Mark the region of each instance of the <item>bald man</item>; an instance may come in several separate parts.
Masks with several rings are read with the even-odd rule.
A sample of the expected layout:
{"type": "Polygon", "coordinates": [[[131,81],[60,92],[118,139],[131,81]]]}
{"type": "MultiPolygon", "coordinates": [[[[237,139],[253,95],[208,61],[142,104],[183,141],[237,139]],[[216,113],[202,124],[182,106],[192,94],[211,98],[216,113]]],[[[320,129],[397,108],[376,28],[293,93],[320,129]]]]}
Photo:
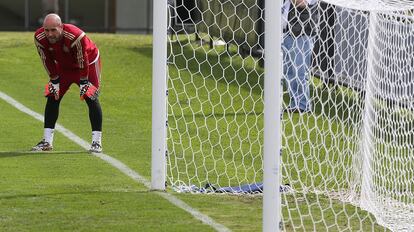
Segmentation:
{"type": "Polygon", "coordinates": [[[85,101],[89,109],[89,117],[92,129],[92,140],[90,152],[102,152],[102,111],[98,99],[100,83],[101,65],[99,51],[95,44],[87,37],[83,31],[74,25],[62,23],[60,17],[56,14],[48,14],[45,18],[42,27],[38,29],[35,33],[34,39],[37,50],[45,69],[50,79],[46,86],[44,95],[47,99],[44,116],[44,134],[43,138],[37,145],[32,148],[32,151],[49,151],[53,149],[53,139],[55,125],[58,118],[60,102],[68,89],[74,83],[80,87],[80,99],[85,101]]]}

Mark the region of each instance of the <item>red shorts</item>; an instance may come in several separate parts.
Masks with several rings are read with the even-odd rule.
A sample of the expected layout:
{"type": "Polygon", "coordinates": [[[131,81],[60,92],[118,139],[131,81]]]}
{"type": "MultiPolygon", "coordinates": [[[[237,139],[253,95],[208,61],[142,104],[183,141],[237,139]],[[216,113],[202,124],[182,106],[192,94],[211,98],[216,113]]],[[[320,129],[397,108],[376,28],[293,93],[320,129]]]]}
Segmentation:
{"type": "MultiPolygon", "coordinates": [[[[59,94],[60,98],[64,96],[64,95],[73,83],[77,84],[79,87],[80,77],[79,73],[78,71],[68,70],[63,70],[59,72],[60,82],[60,86],[59,94]]],[[[92,64],[89,65],[88,79],[90,83],[92,83],[98,90],[99,91],[101,76],[101,61],[100,56],[97,61],[92,64]]]]}

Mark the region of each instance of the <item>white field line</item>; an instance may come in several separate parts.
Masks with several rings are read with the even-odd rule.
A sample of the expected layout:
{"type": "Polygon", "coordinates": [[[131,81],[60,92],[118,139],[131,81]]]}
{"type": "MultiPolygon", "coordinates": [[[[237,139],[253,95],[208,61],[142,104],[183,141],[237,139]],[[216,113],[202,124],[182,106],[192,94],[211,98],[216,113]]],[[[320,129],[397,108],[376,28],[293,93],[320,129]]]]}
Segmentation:
{"type": "MultiPolygon", "coordinates": [[[[158,195],[167,200],[174,205],[188,212],[195,218],[219,231],[231,231],[223,225],[216,222],[208,216],[203,214],[199,211],[193,208],[181,200],[170,194],[166,192],[162,192],[155,191],[152,192],[158,195]]],[[[133,179],[137,182],[144,185],[149,189],[151,189],[151,183],[145,178],[136,172],[120,161],[110,156],[103,153],[93,153],[91,154],[103,160],[111,165],[116,168],[123,173],[133,179]]],[[[29,115],[33,117],[38,120],[43,122],[44,118],[43,115],[33,111],[11,97],[1,91],[0,92],[0,98],[14,107],[20,111],[29,115]]],[[[72,132],[61,125],[57,123],[55,129],[74,142],[86,150],[90,149],[90,144],[72,132]]]]}

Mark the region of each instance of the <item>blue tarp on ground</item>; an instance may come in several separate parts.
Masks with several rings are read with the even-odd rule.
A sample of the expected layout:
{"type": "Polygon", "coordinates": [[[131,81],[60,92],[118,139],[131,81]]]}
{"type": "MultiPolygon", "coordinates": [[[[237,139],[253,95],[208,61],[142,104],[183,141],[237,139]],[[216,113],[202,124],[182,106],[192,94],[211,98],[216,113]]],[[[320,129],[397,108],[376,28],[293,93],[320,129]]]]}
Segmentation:
{"type": "MultiPolygon", "coordinates": [[[[263,185],[262,181],[257,183],[247,184],[239,186],[235,186],[216,188],[208,183],[205,188],[206,189],[211,189],[215,192],[220,193],[227,193],[244,194],[248,194],[263,193],[263,185]]],[[[292,191],[292,189],[288,184],[286,185],[281,185],[280,188],[280,192],[286,193],[292,191]]]]}
{"type": "MultiPolygon", "coordinates": [[[[204,186],[206,187],[198,187],[195,185],[180,185],[173,187],[175,191],[185,193],[183,192],[202,193],[222,193],[245,194],[252,194],[263,193],[263,185],[262,181],[257,183],[248,184],[237,186],[222,187],[218,188],[213,185],[209,183],[204,186]]],[[[293,192],[293,190],[288,183],[280,186],[280,192],[283,193],[289,193],[293,192]]]]}
{"type": "Polygon", "coordinates": [[[253,183],[251,184],[247,184],[239,186],[222,187],[222,188],[215,189],[215,192],[222,193],[228,192],[229,193],[262,193],[263,191],[263,183],[253,183]]]}

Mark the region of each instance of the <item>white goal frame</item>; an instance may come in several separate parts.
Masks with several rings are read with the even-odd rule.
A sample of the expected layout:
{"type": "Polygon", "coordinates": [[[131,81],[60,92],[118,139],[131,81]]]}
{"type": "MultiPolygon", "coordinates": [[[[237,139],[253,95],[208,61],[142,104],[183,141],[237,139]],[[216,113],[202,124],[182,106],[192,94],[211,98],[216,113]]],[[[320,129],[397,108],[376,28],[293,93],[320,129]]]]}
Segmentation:
{"type": "MultiPolygon", "coordinates": [[[[266,27],[265,41],[266,47],[264,91],[264,172],[263,213],[263,231],[275,232],[279,231],[279,224],[281,217],[281,200],[279,188],[281,175],[280,162],[281,140],[281,109],[282,99],[281,95],[282,65],[281,52],[282,30],[281,8],[282,4],[281,0],[274,1],[266,1],[265,15],[266,27]]],[[[153,63],[152,102],[152,159],[151,182],[153,190],[158,190],[165,191],[166,171],[166,141],[168,121],[167,120],[167,98],[168,94],[167,87],[167,35],[168,9],[167,0],[154,0],[153,39],[153,63]]]]}

